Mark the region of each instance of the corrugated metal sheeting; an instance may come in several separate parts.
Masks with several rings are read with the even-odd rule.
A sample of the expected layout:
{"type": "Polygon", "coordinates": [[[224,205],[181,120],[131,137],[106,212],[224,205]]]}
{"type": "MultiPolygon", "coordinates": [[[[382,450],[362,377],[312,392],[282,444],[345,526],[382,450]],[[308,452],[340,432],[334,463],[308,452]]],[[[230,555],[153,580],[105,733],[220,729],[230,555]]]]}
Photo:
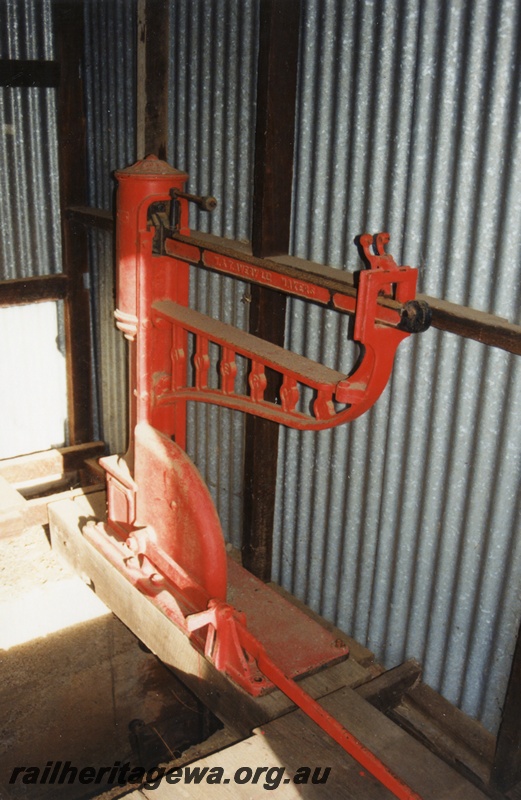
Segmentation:
{"type": "MultiPolygon", "coordinates": [[[[55,88],[1,87],[0,92],[0,265],[0,281],[62,272],[59,200],[55,88]]],[[[0,340],[3,346],[0,360],[1,386],[10,386],[10,392],[0,392],[0,459],[67,443],[67,398],[65,386],[65,362],[63,354],[63,315],[60,303],[46,303],[38,306],[5,308],[0,310],[0,340]]],[[[50,0],[5,0],[0,5],[0,59],[53,59],[53,49],[50,0]]]]}
{"type": "MultiPolygon", "coordinates": [[[[114,3],[103,0],[90,0],[85,5],[85,71],[84,82],[87,115],[88,181],[89,202],[92,206],[112,210],[115,190],[114,172],[136,161],[136,0],[120,0],[114,3]]],[[[91,231],[89,235],[92,294],[92,313],[95,341],[95,367],[99,404],[100,434],[111,452],[124,452],[127,444],[127,357],[125,340],[115,326],[114,316],[115,302],[115,272],[113,235],[105,231],[91,231]]]]}
{"type": "MultiPolygon", "coordinates": [[[[218,199],[218,208],[211,214],[194,214],[191,223],[195,228],[231,238],[246,239],[250,238],[258,28],[258,3],[251,0],[232,2],[228,0],[175,0],[171,5],[171,80],[170,84],[171,134],[168,150],[170,162],[190,175],[188,190],[201,194],[212,194],[218,199]]],[[[240,547],[243,495],[244,415],[214,406],[189,404],[188,451],[203,474],[217,506],[226,538],[240,547]]],[[[249,293],[246,285],[232,279],[193,270],[191,284],[191,303],[201,312],[242,328],[247,326],[249,293]]]]}
{"type": "MultiPolygon", "coordinates": [[[[0,157],[2,165],[0,172],[0,223],[2,234],[0,245],[0,280],[58,273],[62,271],[61,260],[61,237],[59,211],[58,167],[57,162],[55,89],[1,87],[0,92],[0,157]]],[[[50,0],[7,0],[0,4],[0,59],[53,59],[53,49],[50,0]]]]}
{"type": "MultiPolygon", "coordinates": [[[[423,662],[425,681],[494,731],[497,727],[521,612],[520,478],[521,474],[521,363],[518,357],[432,330],[401,345],[391,384],[372,412],[351,425],[318,434],[283,431],[280,447],[274,578],[371,648],[388,668],[411,656],[423,662]]],[[[304,0],[297,122],[298,133],[294,190],[293,251],[298,255],[352,270],[357,262],[353,239],[359,233],[388,230],[397,262],[420,266],[420,290],[518,321],[521,277],[520,195],[520,3],[473,0],[448,4],[435,0],[384,0],[372,2],[304,0]]],[[[333,364],[344,346],[344,325],[328,314],[294,301],[288,316],[287,339],[291,348],[333,364]]]]}

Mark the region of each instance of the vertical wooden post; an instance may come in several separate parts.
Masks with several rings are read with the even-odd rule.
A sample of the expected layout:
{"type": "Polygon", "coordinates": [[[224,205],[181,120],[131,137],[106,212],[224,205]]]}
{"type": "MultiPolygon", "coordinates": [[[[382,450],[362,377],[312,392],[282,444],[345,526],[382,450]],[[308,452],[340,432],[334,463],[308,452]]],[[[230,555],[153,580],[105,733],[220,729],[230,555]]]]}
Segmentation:
{"type": "Polygon", "coordinates": [[[57,97],[58,119],[58,151],[62,225],[63,269],[67,276],[67,294],[65,302],[65,328],[70,444],[93,440],[93,401],[92,396],[89,279],[87,256],[87,235],[82,226],[77,226],[67,220],[65,210],[70,206],[86,206],[86,163],[85,118],[83,101],[82,68],[84,29],[83,2],[59,0],[53,4],[56,48],[56,59],[60,65],[60,80],[57,97]]]}
{"type": "Polygon", "coordinates": [[[502,791],[507,791],[521,781],[521,629],[519,630],[509,681],[505,698],[500,728],[498,734],[492,776],[494,785],[502,791]]]}
{"type": "Polygon", "coordinates": [[[257,108],[255,147],[253,214],[252,244],[254,255],[264,257],[287,254],[289,248],[295,125],[295,113],[300,13],[300,0],[261,0],[260,11],[260,31],[258,65],[257,108]]]}
{"type": "MultiPolygon", "coordinates": [[[[300,0],[261,0],[254,180],[252,248],[256,256],[265,257],[289,253],[291,209],[300,10],[300,0]]],[[[248,415],[246,421],[244,524],[242,554],[244,566],[263,580],[271,580],[272,544],[278,445],[278,424],[248,415]]],[[[281,346],[284,341],[286,298],[281,293],[255,286],[251,290],[250,331],[281,346]]],[[[273,398],[279,387],[269,378],[266,396],[273,398]]]]}
{"type": "Polygon", "coordinates": [[[167,159],[168,113],[169,37],[169,2],[165,0],[138,0],[138,46],[137,149],[138,158],[142,159],[148,154],[154,154],[163,160],[167,159]]]}

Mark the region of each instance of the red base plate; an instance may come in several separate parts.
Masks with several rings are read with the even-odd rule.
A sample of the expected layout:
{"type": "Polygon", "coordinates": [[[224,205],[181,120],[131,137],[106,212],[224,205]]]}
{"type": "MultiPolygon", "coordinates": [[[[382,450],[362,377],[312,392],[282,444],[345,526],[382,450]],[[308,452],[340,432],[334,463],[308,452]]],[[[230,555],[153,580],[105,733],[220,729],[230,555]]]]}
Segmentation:
{"type": "Polygon", "coordinates": [[[332,634],[279,594],[228,557],[228,586],[227,601],[238,610],[245,613],[248,630],[264,645],[268,655],[287,677],[294,678],[314,673],[326,666],[346,659],[349,652],[347,645],[339,640],[334,638],[332,634]]]}

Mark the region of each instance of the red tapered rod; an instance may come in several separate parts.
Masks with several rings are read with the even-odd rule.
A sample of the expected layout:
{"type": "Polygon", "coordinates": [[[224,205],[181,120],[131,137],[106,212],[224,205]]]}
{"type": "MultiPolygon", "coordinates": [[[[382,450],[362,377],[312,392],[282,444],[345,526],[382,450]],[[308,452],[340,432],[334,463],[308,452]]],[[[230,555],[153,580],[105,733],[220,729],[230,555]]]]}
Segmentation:
{"type": "Polygon", "coordinates": [[[256,638],[247,629],[242,628],[240,634],[242,644],[250,654],[254,656],[260,671],[298,706],[307,715],[363,767],[400,800],[423,800],[420,796],[389,769],[382,761],[299,686],[274,664],[256,638]]]}

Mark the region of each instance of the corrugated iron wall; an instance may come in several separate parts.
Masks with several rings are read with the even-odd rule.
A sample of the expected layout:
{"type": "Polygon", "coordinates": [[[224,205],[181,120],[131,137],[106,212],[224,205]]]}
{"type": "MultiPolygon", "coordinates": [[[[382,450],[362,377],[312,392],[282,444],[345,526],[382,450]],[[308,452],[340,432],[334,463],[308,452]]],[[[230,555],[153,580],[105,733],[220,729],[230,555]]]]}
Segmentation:
{"type": "MultiPolygon", "coordinates": [[[[88,199],[92,206],[112,210],[115,190],[114,171],[129,165],[136,160],[136,0],[120,0],[114,3],[103,0],[89,0],[85,5],[85,68],[84,83],[87,119],[88,175],[88,199]]],[[[115,298],[115,268],[113,235],[105,231],[91,231],[89,235],[93,326],[95,337],[95,371],[98,377],[97,389],[99,406],[100,434],[111,452],[125,452],[127,443],[127,365],[126,345],[123,335],[116,329],[114,320],[115,298]]]]}
{"type": "MultiPolygon", "coordinates": [[[[372,649],[388,668],[412,656],[424,663],[425,681],[494,731],[497,727],[521,611],[520,479],[521,475],[521,361],[503,352],[432,330],[401,346],[390,386],[372,411],[352,425],[318,434],[284,431],[281,438],[274,578],[372,649]]],[[[520,3],[479,0],[446,4],[437,0],[384,0],[369,3],[304,0],[297,122],[298,136],[294,190],[293,250],[298,255],[349,269],[358,262],[352,239],[363,231],[389,230],[392,251],[399,262],[420,266],[420,290],[518,321],[521,278],[520,195],[520,3]]],[[[344,326],[325,313],[293,300],[288,320],[288,346],[332,363],[343,346],[344,326]]]]}
{"type": "MultiPolygon", "coordinates": [[[[170,78],[171,136],[167,153],[172,164],[190,173],[188,191],[215,195],[219,205],[213,214],[194,213],[191,223],[195,228],[235,239],[250,239],[252,190],[258,25],[258,0],[234,2],[227,0],[175,0],[171,5],[171,73],[170,78]]],[[[217,506],[226,538],[239,548],[242,525],[244,440],[244,416],[237,412],[203,404],[189,404],[188,432],[188,451],[205,478],[217,506]]],[[[233,279],[193,270],[191,278],[191,304],[202,312],[242,328],[248,325],[248,286],[233,279]]]]}
{"type": "MultiPolygon", "coordinates": [[[[57,152],[56,141],[56,104],[55,89],[1,87],[0,94],[0,219],[2,234],[0,242],[0,280],[58,273],[62,271],[57,152]]],[[[0,6],[0,59],[53,59],[53,47],[50,0],[5,0],[0,6]]]]}
{"type": "MultiPolygon", "coordinates": [[[[0,281],[60,273],[62,266],[56,123],[56,89],[0,87],[0,281]]],[[[2,391],[0,397],[0,459],[67,443],[67,407],[62,304],[50,302],[36,305],[0,309],[0,340],[2,344],[0,359],[1,387],[9,386],[9,392],[2,391]]],[[[53,59],[51,0],[4,0],[0,5],[0,59],[53,59]]]]}

